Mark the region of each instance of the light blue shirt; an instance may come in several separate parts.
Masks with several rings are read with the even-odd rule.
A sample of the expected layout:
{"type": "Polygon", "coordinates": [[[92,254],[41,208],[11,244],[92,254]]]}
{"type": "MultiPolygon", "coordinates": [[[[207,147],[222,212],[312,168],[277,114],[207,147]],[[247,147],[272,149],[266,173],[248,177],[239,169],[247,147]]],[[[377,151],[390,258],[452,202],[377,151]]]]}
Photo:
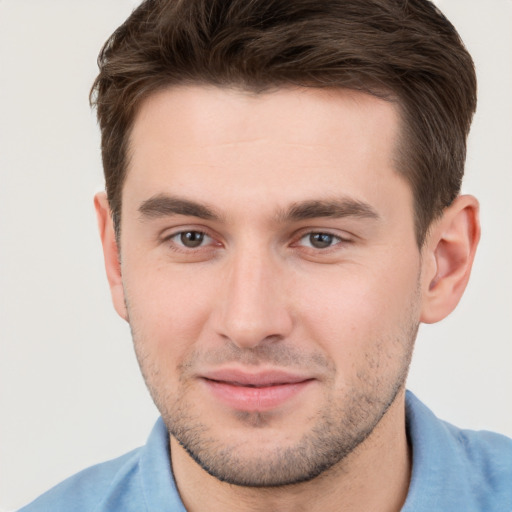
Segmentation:
{"type": "MultiPolygon", "coordinates": [[[[407,391],[406,402],[407,429],[412,448],[413,462],[412,475],[409,492],[401,512],[512,512],[512,439],[491,432],[462,430],[440,420],[411,393],[407,391]]],[[[91,467],[66,480],[23,508],[19,512],[186,512],[178,493],[171,470],[168,434],[161,417],[152,430],[146,445],[114,460],[91,467]]]]}

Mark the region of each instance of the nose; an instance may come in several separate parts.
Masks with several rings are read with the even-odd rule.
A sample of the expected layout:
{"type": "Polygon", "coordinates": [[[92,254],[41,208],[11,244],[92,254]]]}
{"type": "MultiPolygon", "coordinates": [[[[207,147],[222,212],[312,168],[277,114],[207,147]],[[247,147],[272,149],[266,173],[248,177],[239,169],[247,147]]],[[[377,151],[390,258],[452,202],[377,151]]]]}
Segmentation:
{"type": "Polygon", "coordinates": [[[221,291],[217,305],[215,325],[217,333],[222,337],[229,340],[240,348],[254,348],[263,343],[275,342],[286,338],[292,330],[293,322],[287,296],[285,272],[281,265],[269,254],[264,251],[248,250],[233,257],[228,264],[226,271],[222,277],[221,291]]]}

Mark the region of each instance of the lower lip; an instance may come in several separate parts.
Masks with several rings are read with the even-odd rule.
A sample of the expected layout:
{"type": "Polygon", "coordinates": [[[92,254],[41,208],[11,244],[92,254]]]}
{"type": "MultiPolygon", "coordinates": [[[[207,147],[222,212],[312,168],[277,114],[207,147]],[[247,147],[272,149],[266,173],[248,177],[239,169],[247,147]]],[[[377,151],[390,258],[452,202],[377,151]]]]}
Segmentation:
{"type": "Polygon", "coordinates": [[[227,405],[237,410],[250,412],[257,411],[267,411],[278,407],[284,404],[296,396],[310,386],[313,381],[307,380],[295,383],[288,383],[262,387],[237,386],[229,383],[204,379],[204,381],[215,397],[219,399],[227,405]]]}

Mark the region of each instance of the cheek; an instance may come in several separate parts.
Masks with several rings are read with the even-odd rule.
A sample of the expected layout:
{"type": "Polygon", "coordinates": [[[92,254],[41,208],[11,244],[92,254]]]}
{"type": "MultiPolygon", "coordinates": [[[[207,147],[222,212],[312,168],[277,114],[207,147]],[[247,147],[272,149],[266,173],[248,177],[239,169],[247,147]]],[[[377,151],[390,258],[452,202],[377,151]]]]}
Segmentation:
{"type": "Polygon", "coordinates": [[[125,293],[129,314],[129,320],[136,343],[143,344],[143,351],[151,353],[153,358],[165,359],[168,363],[172,360],[178,365],[194,348],[195,344],[201,337],[210,314],[212,300],[207,291],[214,286],[206,282],[204,272],[201,280],[194,276],[193,266],[176,271],[156,266],[152,271],[148,265],[141,273],[135,267],[123,273],[125,293]]]}
{"type": "MultiPolygon", "coordinates": [[[[395,360],[397,355],[404,351],[404,343],[410,341],[416,320],[417,294],[417,267],[410,262],[399,264],[375,265],[372,269],[354,266],[349,270],[340,271],[323,280],[324,286],[318,287],[314,297],[304,301],[301,307],[303,326],[307,331],[307,336],[315,340],[343,372],[352,372],[360,365],[380,366],[376,359],[395,360]]],[[[308,297],[304,290],[311,289],[305,282],[302,291],[295,291],[297,296],[308,297]]]]}

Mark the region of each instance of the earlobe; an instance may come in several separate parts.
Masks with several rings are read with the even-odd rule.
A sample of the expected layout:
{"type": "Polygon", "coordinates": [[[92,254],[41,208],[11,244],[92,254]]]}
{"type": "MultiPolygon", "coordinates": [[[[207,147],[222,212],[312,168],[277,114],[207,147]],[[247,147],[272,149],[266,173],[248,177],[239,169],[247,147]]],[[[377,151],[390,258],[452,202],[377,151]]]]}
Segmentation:
{"type": "Polygon", "coordinates": [[[105,192],[100,192],[94,196],[94,203],[97,217],[98,227],[103,248],[104,260],[107,277],[111,292],[112,300],[115,308],[117,312],[123,319],[128,320],[125,302],[120,260],[118,247],[110,209],[107,197],[105,192]]]}
{"type": "Polygon", "coordinates": [[[480,228],[478,216],[479,205],[477,200],[472,196],[465,195],[457,198],[445,211],[442,216],[434,225],[429,233],[423,249],[423,274],[422,285],[423,297],[421,321],[425,323],[434,323],[441,320],[451,313],[458,303],[467,285],[480,235],[480,228]]]}

